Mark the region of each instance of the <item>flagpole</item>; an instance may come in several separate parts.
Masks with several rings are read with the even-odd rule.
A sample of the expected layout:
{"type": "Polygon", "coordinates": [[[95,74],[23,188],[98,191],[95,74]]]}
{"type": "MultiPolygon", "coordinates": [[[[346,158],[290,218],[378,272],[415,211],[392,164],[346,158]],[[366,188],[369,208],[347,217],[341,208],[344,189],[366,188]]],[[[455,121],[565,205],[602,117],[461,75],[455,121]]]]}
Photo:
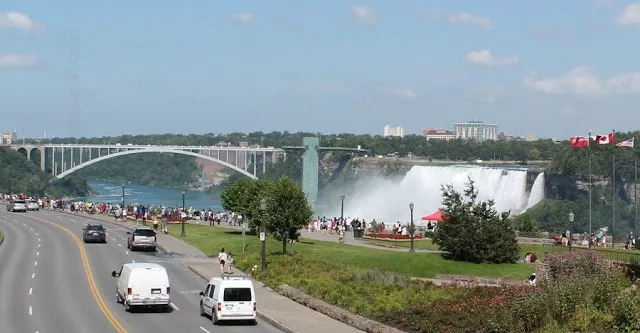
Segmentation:
{"type": "Polygon", "coordinates": [[[588,160],[589,166],[589,186],[588,190],[589,200],[589,225],[588,232],[587,234],[589,238],[589,242],[588,243],[590,248],[592,244],[591,239],[591,233],[593,232],[592,225],[592,168],[591,135],[591,130],[589,131],[588,140],[589,144],[588,146],[589,162],[588,160]]]}
{"type": "Polygon", "coordinates": [[[637,179],[638,175],[637,170],[637,157],[635,149],[635,134],[633,139],[634,141],[633,149],[634,159],[634,196],[635,212],[634,216],[635,222],[635,234],[634,238],[638,238],[638,212],[637,191],[637,183],[638,185],[637,179]]]}
{"type": "MultiPolygon", "coordinates": [[[[612,234],[611,232],[612,241],[611,248],[614,248],[615,242],[615,231],[616,209],[615,211],[616,205],[616,181],[615,158],[615,143],[611,141],[612,147],[612,186],[613,184],[612,193],[612,234]]],[[[615,142],[615,130],[612,130],[612,138],[615,142]]]]}

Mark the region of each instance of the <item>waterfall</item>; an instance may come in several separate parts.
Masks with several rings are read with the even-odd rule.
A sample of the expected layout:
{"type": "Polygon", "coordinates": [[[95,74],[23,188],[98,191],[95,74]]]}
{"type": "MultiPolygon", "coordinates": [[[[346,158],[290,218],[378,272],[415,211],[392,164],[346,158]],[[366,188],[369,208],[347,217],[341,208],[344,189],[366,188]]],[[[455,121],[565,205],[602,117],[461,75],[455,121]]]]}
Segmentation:
{"type": "Polygon", "coordinates": [[[531,208],[543,199],[544,199],[545,189],[545,180],[544,173],[542,172],[537,175],[537,176],[531,189],[527,205],[527,209],[531,208]]]}
{"type": "MultiPolygon", "coordinates": [[[[530,196],[526,189],[527,183],[527,171],[523,169],[506,169],[472,166],[414,166],[404,177],[401,181],[396,182],[380,177],[370,180],[357,182],[353,187],[345,191],[347,195],[345,201],[345,217],[358,217],[367,220],[375,219],[389,223],[400,221],[408,221],[410,217],[409,202],[415,203],[414,215],[414,221],[420,221],[421,217],[435,212],[442,204],[441,185],[451,185],[458,191],[462,191],[466,182],[470,177],[475,183],[479,200],[494,200],[496,209],[500,212],[510,211],[514,214],[520,213],[541,200],[544,194],[544,176],[539,175],[535,182],[530,196]]],[[[339,206],[331,205],[330,213],[326,216],[339,216],[340,212],[339,206]]]]}

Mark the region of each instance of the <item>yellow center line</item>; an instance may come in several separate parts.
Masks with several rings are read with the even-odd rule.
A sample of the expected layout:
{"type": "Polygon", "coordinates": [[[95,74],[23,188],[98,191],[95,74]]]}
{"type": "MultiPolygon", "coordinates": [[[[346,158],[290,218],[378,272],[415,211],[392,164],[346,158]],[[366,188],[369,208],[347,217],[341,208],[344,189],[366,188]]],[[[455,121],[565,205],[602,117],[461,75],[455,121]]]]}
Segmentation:
{"type": "Polygon", "coordinates": [[[97,304],[101,311],[117,333],[128,333],[128,332],[112,313],[106,304],[98,288],[93,275],[86,251],[80,239],[68,228],[50,221],[41,218],[30,216],[26,216],[29,218],[50,224],[64,231],[72,237],[76,244],[81,254],[82,262],[85,272],[85,276],[88,282],[92,294],[97,304]]]}

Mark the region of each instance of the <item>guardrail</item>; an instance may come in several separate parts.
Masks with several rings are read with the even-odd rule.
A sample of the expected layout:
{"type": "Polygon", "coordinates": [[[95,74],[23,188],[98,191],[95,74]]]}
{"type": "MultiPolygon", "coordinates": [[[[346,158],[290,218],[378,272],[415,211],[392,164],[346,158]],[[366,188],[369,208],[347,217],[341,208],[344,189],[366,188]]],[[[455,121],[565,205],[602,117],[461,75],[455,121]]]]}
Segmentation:
{"type": "Polygon", "coordinates": [[[636,250],[626,250],[620,249],[620,250],[601,248],[590,248],[578,246],[572,246],[550,245],[544,244],[543,248],[546,252],[553,253],[557,253],[569,251],[595,251],[599,254],[606,260],[621,263],[629,264],[636,263],[640,263],[640,251],[636,250]],[[546,251],[548,248],[551,251],[546,251]]]}

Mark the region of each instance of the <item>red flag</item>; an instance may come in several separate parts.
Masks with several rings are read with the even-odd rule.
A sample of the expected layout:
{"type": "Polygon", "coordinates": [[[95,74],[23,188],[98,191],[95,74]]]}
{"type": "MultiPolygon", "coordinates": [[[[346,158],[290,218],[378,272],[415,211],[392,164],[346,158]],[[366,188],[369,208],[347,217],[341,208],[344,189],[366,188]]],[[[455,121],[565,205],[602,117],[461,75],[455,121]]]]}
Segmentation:
{"type": "Polygon", "coordinates": [[[576,137],[571,137],[569,141],[571,145],[571,146],[576,147],[580,147],[578,148],[584,147],[588,147],[589,145],[589,141],[588,137],[582,136],[574,136],[576,137]]]}
{"type": "Polygon", "coordinates": [[[613,144],[614,142],[614,133],[612,132],[606,135],[596,135],[593,139],[596,144],[603,145],[613,144]]]}

